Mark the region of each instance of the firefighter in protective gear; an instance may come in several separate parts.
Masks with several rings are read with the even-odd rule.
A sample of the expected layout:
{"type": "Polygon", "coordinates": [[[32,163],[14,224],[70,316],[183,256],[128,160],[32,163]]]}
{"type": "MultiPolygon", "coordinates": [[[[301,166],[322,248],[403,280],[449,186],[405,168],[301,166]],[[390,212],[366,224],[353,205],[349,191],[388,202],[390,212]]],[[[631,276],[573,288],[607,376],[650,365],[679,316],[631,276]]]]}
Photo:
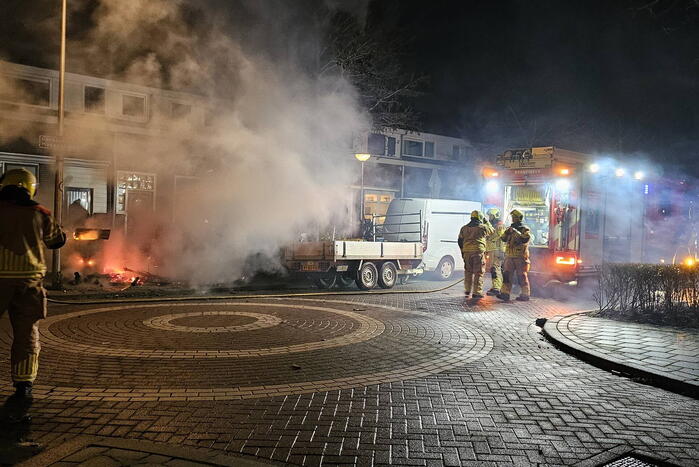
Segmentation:
{"type": "Polygon", "coordinates": [[[36,190],[36,178],[32,173],[24,169],[9,170],[0,180],[0,264],[0,316],[8,311],[13,331],[13,341],[11,351],[11,374],[16,390],[16,395],[20,397],[30,397],[32,384],[37,375],[40,348],[37,322],[46,317],[46,296],[42,281],[47,270],[43,245],[52,249],[59,248],[65,244],[66,236],[48,210],[32,200],[36,190]]]}
{"type": "Polygon", "coordinates": [[[504,250],[505,246],[501,238],[505,230],[503,223],[500,216],[500,210],[494,207],[487,210],[488,219],[495,232],[487,238],[486,251],[486,269],[491,273],[491,288],[488,290],[487,295],[498,295],[502,287],[502,266],[504,259],[504,250]]]}
{"type": "Polygon", "coordinates": [[[461,250],[464,262],[465,272],[464,282],[465,294],[468,299],[473,291],[473,298],[478,299],[483,298],[483,276],[485,272],[485,262],[486,240],[488,236],[493,234],[494,231],[488,220],[484,218],[480,212],[476,210],[471,213],[471,219],[469,223],[461,228],[458,238],[458,243],[461,250]]]}
{"type": "Polygon", "coordinates": [[[530,267],[529,252],[530,229],[523,224],[523,215],[519,210],[514,210],[510,213],[513,223],[505,231],[501,237],[506,246],[505,253],[505,258],[503,266],[503,286],[501,292],[497,297],[505,301],[509,301],[512,287],[512,279],[517,276],[521,290],[521,294],[517,298],[518,301],[528,301],[530,294],[530,287],[528,277],[528,272],[530,267]]]}

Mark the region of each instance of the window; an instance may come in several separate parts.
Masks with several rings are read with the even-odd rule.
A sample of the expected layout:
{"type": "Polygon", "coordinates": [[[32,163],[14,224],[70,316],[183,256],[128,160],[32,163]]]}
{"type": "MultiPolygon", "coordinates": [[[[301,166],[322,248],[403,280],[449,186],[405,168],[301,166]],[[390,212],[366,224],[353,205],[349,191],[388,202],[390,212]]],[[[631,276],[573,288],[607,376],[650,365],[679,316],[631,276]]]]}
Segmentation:
{"type": "Polygon", "coordinates": [[[128,190],[147,191],[155,191],[155,175],[151,174],[132,172],[118,172],[117,197],[117,212],[124,212],[126,207],[126,193],[128,190]]]}
{"type": "Polygon", "coordinates": [[[68,187],[66,190],[65,202],[67,207],[66,211],[69,218],[77,217],[79,211],[83,210],[89,215],[93,215],[93,189],[89,188],[82,188],[68,187]]]}
{"type": "Polygon", "coordinates": [[[4,172],[17,169],[25,169],[29,171],[36,177],[37,181],[39,180],[38,165],[32,165],[34,164],[27,165],[23,164],[5,163],[4,166],[4,172]]]}
{"type": "Polygon", "coordinates": [[[386,155],[389,156],[395,156],[396,154],[396,138],[394,137],[387,137],[386,150],[386,155]]]}
{"type": "Polygon", "coordinates": [[[405,196],[429,197],[431,192],[430,185],[430,179],[432,176],[432,169],[427,169],[412,167],[405,167],[405,173],[404,188],[405,196]]]}
{"type": "MultiPolygon", "coordinates": [[[[372,216],[385,216],[388,210],[388,206],[394,197],[394,194],[389,192],[372,192],[368,193],[365,193],[364,208],[364,219],[372,220],[372,216]]],[[[376,220],[377,224],[383,224],[386,217],[378,217],[376,220]]]]}
{"type": "Polygon", "coordinates": [[[415,156],[422,157],[423,155],[423,143],[419,141],[407,140],[403,140],[403,155],[411,156],[415,156]]]}
{"type": "Polygon", "coordinates": [[[368,153],[374,155],[384,155],[385,151],[386,137],[383,135],[374,133],[368,134],[367,147],[368,153]]]}
{"type": "Polygon", "coordinates": [[[183,118],[187,116],[191,113],[191,109],[192,109],[191,105],[181,103],[173,102],[171,106],[171,116],[175,118],[183,118]]]}
{"type": "Polygon", "coordinates": [[[145,115],[145,97],[129,95],[122,95],[122,114],[125,116],[143,118],[145,115]]]}
{"type": "Polygon", "coordinates": [[[433,158],[434,156],[434,149],[435,145],[434,142],[425,142],[424,148],[425,152],[423,156],[433,158]]]}
{"type": "Polygon", "coordinates": [[[50,103],[50,80],[35,80],[20,78],[6,77],[4,76],[0,78],[2,85],[0,88],[0,100],[10,101],[10,102],[40,106],[49,107],[50,103]]]}
{"type": "Polygon", "coordinates": [[[103,114],[105,113],[105,89],[97,87],[89,86],[85,86],[84,91],[84,106],[85,112],[103,114]]]}
{"type": "Polygon", "coordinates": [[[452,160],[456,161],[460,159],[460,147],[457,145],[453,145],[451,159],[452,160]]]}

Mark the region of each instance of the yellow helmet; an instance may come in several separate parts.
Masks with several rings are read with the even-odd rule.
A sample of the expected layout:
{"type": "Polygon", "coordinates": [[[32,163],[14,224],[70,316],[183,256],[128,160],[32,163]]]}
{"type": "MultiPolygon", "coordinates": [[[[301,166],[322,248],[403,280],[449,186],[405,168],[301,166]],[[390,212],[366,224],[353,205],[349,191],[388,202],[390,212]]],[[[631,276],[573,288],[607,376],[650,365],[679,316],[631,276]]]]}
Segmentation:
{"type": "Polygon", "coordinates": [[[475,210],[471,212],[470,217],[473,219],[481,219],[481,215],[480,211],[476,210],[475,210]]]}
{"type": "Polygon", "coordinates": [[[516,210],[511,211],[510,215],[511,215],[514,222],[522,221],[524,217],[523,213],[515,209],[516,210]]]}
{"type": "Polygon", "coordinates": [[[0,178],[0,188],[13,185],[27,190],[32,199],[36,192],[37,180],[33,173],[25,169],[13,169],[6,172],[2,178],[0,178]]]}
{"type": "Polygon", "coordinates": [[[487,214],[489,217],[495,219],[500,217],[500,211],[498,208],[494,207],[493,207],[489,209],[488,208],[487,214]]]}

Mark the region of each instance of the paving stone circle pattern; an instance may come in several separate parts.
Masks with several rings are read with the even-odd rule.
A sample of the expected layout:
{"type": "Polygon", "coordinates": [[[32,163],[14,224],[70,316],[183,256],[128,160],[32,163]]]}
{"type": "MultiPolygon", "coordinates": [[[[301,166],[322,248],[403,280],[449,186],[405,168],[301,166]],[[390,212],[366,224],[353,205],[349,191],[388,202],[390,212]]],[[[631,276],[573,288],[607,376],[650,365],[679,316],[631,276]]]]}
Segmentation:
{"type": "Polygon", "coordinates": [[[258,313],[227,311],[210,311],[208,312],[196,312],[165,315],[158,316],[144,321],[144,324],[155,329],[161,329],[170,331],[193,332],[236,332],[267,328],[279,325],[283,321],[275,316],[266,314],[258,313]],[[207,316],[241,316],[253,318],[253,322],[239,325],[199,327],[173,324],[172,321],[188,317],[203,317],[207,316]]]}
{"type": "MultiPolygon", "coordinates": [[[[256,298],[250,302],[116,306],[103,311],[99,307],[49,305],[49,316],[63,319],[42,322],[44,341],[29,436],[50,451],[83,436],[155,442],[159,445],[211,449],[223,454],[250,456],[287,465],[536,466],[584,465],[579,462],[622,447],[610,460],[626,452],[653,452],[653,456],[684,466],[695,466],[699,457],[699,402],[589,365],[545,342],[534,323],[536,318],[569,315],[593,308],[589,301],[565,303],[536,297],[527,303],[501,303],[489,297],[477,303],[463,299],[463,291],[456,287],[437,293],[319,297],[311,300],[256,298]],[[276,326],[233,332],[191,332],[191,328],[241,327],[263,320],[261,314],[281,319],[276,326]],[[341,338],[349,339],[347,344],[257,356],[258,350],[324,343],[341,338]],[[165,315],[179,315],[168,322],[188,329],[171,330],[152,328],[144,322],[165,315]],[[152,357],[120,354],[125,350],[193,352],[186,359],[175,353],[152,357]],[[217,351],[251,353],[228,358],[214,356],[217,351]],[[381,326],[384,330],[373,337],[365,337],[381,326]],[[92,350],[79,350],[78,344],[89,346],[92,350]],[[51,343],[47,331],[56,337],[51,343]]],[[[10,326],[6,316],[0,320],[0,373],[9,374],[10,326]]],[[[6,379],[0,383],[0,395],[8,397],[13,389],[6,379]]]]}
{"type": "Polygon", "coordinates": [[[359,308],[347,303],[323,304],[305,302],[283,303],[268,300],[251,302],[144,304],[86,309],[53,316],[41,322],[42,346],[54,352],[42,356],[42,374],[49,371],[53,385],[36,384],[37,397],[61,399],[74,397],[86,400],[122,401],[234,400],[365,386],[435,374],[483,357],[493,348],[492,339],[486,333],[452,322],[440,321],[424,314],[378,305],[359,308]],[[75,378],[79,378],[85,367],[97,368],[89,373],[98,376],[75,388],[75,378]],[[80,358],[77,366],[64,356],[71,354],[80,358]],[[133,364],[119,364],[120,359],[134,359],[133,364]]]}

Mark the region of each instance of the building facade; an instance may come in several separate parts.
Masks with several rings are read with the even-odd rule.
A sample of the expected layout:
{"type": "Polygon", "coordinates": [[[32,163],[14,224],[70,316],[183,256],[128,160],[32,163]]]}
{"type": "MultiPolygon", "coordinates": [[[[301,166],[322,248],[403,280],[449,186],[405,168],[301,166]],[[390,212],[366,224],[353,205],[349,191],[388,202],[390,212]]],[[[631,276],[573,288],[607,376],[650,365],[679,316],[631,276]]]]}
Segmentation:
{"type": "MultiPolygon", "coordinates": [[[[363,164],[364,219],[385,214],[391,200],[398,197],[438,198],[443,199],[480,200],[480,190],[479,163],[473,154],[473,148],[463,139],[436,134],[401,130],[387,130],[362,134],[356,138],[353,145],[353,152],[371,154],[370,158],[363,164]]],[[[361,206],[360,193],[362,189],[361,182],[352,187],[357,191],[357,205],[361,206]]]]}
{"type": "Polygon", "coordinates": [[[58,138],[58,108],[59,80],[58,71],[0,61],[0,174],[15,168],[25,168],[36,174],[38,181],[37,201],[53,209],[55,157],[60,150],[65,160],[64,177],[64,221],[72,203],[78,204],[101,223],[101,227],[128,230],[138,225],[138,217],[152,215],[155,210],[169,212],[175,219],[178,193],[194,175],[190,167],[158,163],[162,158],[145,156],[144,151],[167,151],[168,144],[187,144],[186,139],[207,124],[208,100],[201,96],[71,73],[65,75],[64,137],[58,138]],[[187,128],[183,139],[182,128],[187,128]]]}
{"type": "MultiPolygon", "coordinates": [[[[161,220],[178,221],[178,208],[197,182],[199,173],[209,168],[202,138],[214,118],[210,101],[203,96],[72,73],[65,74],[65,102],[64,137],[58,138],[58,71],[0,61],[0,174],[20,166],[35,173],[39,182],[37,201],[53,209],[55,157],[60,151],[64,158],[64,225],[70,216],[70,207],[78,205],[91,216],[93,226],[112,229],[143,238],[151,234],[143,228],[152,228],[155,215],[161,220]]],[[[370,153],[370,159],[362,164],[356,161],[357,181],[352,187],[354,194],[352,219],[359,221],[362,204],[365,218],[385,214],[391,200],[397,197],[416,197],[458,199],[479,199],[479,179],[471,147],[462,139],[428,133],[387,130],[358,135],[347,149],[349,159],[356,153],[370,153]]]]}

